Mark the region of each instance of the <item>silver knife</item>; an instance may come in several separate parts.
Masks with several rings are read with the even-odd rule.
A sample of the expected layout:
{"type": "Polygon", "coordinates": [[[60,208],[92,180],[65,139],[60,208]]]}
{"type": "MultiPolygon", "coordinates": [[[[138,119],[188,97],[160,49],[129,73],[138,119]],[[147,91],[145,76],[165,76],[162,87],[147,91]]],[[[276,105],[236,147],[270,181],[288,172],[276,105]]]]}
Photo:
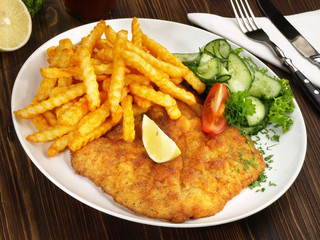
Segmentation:
{"type": "Polygon", "coordinates": [[[314,47],[297,31],[275,7],[269,0],[257,0],[260,7],[265,14],[272,22],[278,29],[289,41],[300,53],[312,63],[320,67],[320,55],[314,47]]]}

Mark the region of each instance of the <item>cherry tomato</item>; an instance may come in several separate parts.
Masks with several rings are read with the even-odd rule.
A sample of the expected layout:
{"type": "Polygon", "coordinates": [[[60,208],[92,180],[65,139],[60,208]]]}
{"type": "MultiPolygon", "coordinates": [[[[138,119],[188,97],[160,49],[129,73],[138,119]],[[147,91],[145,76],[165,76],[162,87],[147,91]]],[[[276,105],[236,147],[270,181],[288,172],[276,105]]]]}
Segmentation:
{"type": "Polygon", "coordinates": [[[227,124],[224,113],[225,109],[225,100],[229,98],[229,91],[226,85],[220,83],[216,83],[210,90],[205,101],[201,114],[201,120],[202,130],[207,133],[218,134],[222,132],[225,128],[227,124]]]}

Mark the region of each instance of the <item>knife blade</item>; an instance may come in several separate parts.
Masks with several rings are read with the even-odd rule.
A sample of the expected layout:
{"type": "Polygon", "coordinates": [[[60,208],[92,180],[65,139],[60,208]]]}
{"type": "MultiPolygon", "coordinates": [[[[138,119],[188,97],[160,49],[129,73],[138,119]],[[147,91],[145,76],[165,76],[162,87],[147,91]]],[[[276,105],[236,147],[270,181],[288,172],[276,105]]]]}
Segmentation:
{"type": "Polygon", "coordinates": [[[320,55],[317,51],[291,24],[269,0],[258,0],[259,6],[264,13],[278,29],[289,41],[298,51],[303,56],[309,60],[312,63],[320,67],[320,55]]]}

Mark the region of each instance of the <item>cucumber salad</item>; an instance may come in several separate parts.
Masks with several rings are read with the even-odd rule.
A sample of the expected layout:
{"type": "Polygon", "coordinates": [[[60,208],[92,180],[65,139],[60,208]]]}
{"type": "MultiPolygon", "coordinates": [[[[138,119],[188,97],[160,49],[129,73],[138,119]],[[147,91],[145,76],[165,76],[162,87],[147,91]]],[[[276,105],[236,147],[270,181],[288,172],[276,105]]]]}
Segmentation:
{"type": "MultiPolygon", "coordinates": [[[[245,57],[240,54],[244,50],[240,48],[233,49],[225,39],[215,39],[199,49],[199,52],[193,53],[176,53],[175,56],[185,65],[194,72],[199,79],[206,84],[206,101],[203,107],[206,108],[206,102],[208,102],[210,111],[206,110],[206,116],[200,116],[208,119],[201,122],[207,125],[210,120],[214,125],[218,125],[223,128],[223,125],[232,125],[240,129],[242,134],[252,135],[257,133],[269,124],[273,124],[277,127],[281,127],[283,133],[287,132],[293,123],[290,113],[294,111],[295,106],[293,100],[294,97],[289,84],[288,80],[268,75],[267,70],[258,67],[249,57],[245,57]],[[211,112],[211,116],[207,113],[211,112]]],[[[219,133],[219,127],[215,126],[209,126],[209,132],[214,133],[219,133]]]]}

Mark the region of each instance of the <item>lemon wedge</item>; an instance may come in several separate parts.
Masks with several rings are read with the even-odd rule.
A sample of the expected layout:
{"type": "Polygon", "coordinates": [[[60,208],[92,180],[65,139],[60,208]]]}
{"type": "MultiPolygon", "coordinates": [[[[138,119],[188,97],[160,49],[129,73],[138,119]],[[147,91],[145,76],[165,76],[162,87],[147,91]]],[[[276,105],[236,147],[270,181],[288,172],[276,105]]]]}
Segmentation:
{"type": "Polygon", "coordinates": [[[0,51],[12,51],[20,48],[27,43],[30,37],[32,30],[32,23],[30,14],[24,3],[20,0],[0,0],[0,51]]]}
{"type": "Polygon", "coordinates": [[[170,138],[160,129],[156,123],[147,116],[143,114],[142,129],[142,138],[144,146],[150,158],[157,163],[161,163],[166,162],[173,159],[177,157],[182,153],[174,141],[170,138]]]}

